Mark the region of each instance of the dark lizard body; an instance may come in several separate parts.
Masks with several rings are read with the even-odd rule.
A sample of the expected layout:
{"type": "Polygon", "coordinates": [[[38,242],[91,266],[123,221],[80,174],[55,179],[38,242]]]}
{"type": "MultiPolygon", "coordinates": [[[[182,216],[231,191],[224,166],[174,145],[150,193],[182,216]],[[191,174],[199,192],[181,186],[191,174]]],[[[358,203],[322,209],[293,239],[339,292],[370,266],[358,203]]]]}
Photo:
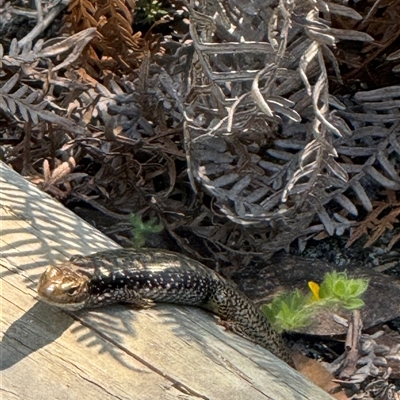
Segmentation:
{"type": "Polygon", "coordinates": [[[103,306],[115,303],[130,303],[137,307],[150,307],[156,302],[164,302],[202,307],[220,316],[228,329],[261,345],[291,365],[293,365],[290,351],[281,335],[275,331],[256,305],[243,294],[238,291],[233,284],[200,263],[182,255],[162,250],[148,249],[120,249],[101,252],[88,256],[75,256],[69,261],[58,266],[50,266],[41,277],[38,286],[38,293],[42,300],[53,305],[70,310],[103,306]]]}

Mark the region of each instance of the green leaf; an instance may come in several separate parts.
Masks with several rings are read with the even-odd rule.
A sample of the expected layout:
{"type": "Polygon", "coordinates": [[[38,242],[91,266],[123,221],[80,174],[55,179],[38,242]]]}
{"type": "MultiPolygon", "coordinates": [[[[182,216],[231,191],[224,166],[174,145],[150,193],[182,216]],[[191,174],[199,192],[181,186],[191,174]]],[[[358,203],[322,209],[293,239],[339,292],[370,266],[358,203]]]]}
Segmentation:
{"type": "Polygon", "coordinates": [[[157,224],[156,219],[152,218],[147,222],[143,222],[141,217],[131,213],[130,220],[132,227],[131,231],[133,236],[133,241],[134,247],[139,248],[145,244],[146,240],[146,236],[152,233],[158,233],[162,231],[163,227],[161,224],[157,224]]]}
{"type": "Polygon", "coordinates": [[[367,290],[368,286],[369,283],[367,279],[354,279],[352,283],[351,289],[351,293],[354,297],[358,297],[367,290]]]}
{"type": "Polygon", "coordinates": [[[288,304],[286,302],[282,302],[281,307],[282,314],[286,316],[286,317],[290,316],[291,311],[288,304]]]}
{"type": "Polygon", "coordinates": [[[357,309],[363,307],[365,303],[364,302],[362,299],[358,298],[350,298],[352,299],[348,299],[345,303],[344,301],[343,306],[347,309],[352,310],[357,309]]]}
{"type": "Polygon", "coordinates": [[[346,287],[344,282],[339,280],[339,281],[334,282],[333,292],[332,294],[336,297],[341,299],[342,298],[346,297],[346,287]]]}
{"type": "Polygon", "coordinates": [[[276,320],[275,313],[272,309],[272,307],[266,304],[262,306],[261,309],[262,312],[272,324],[274,324],[276,320]]]}

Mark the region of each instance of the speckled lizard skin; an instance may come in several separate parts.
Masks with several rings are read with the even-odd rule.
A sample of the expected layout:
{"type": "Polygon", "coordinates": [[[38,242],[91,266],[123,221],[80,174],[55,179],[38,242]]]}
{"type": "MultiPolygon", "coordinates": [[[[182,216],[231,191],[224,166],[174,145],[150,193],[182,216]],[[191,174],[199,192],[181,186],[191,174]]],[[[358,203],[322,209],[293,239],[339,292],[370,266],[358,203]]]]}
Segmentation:
{"type": "Polygon", "coordinates": [[[210,269],[198,262],[182,255],[164,250],[148,249],[116,249],[97,253],[87,256],[74,256],[68,262],[55,266],[49,266],[40,279],[38,287],[38,294],[43,301],[67,310],[75,310],[102,306],[114,303],[129,303],[137,307],[150,307],[156,302],[164,302],[202,307],[220,316],[225,327],[238,334],[261,345],[289,364],[293,365],[291,353],[285,341],[279,333],[274,330],[269,322],[251,300],[237,290],[234,285],[210,269]]]}

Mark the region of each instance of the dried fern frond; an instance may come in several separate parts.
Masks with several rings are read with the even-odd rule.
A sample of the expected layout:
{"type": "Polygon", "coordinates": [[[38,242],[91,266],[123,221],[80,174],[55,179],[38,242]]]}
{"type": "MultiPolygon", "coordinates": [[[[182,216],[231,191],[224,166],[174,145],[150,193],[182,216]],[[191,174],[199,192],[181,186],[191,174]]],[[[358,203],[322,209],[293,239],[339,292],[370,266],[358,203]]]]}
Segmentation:
{"type": "Polygon", "coordinates": [[[11,117],[16,118],[20,117],[22,121],[28,122],[32,121],[34,124],[38,124],[40,120],[57,124],[72,133],[82,135],[86,132],[84,128],[76,124],[73,120],[63,117],[45,109],[50,105],[47,101],[41,101],[42,93],[38,90],[34,90],[25,85],[20,85],[20,75],[17,73],[10,78],[0,89],[0,108],[11,117]],[[17,85],[20,86],[18,90],[12,91],[17,85]]]}
{"type": "Polygon", "coordinates": [[[135,1],[123,0],[96,0],[92,1],[84,0],[74,0],[69,4],[68,9],[69,13],[64,17],[64,23],[63,32],[68,33],[76,33],[86,29],[93,28],[97,29],[100,35],[95,41],[91,42],[86,51],[85,56],[82,60],[88,73],[95,78],[102,77],[105,72],[110,71],[117,73],[131,71],[139,66],[141,61],[144,57],[147,49],[155,47],[158,38],[149,36],[147,41],[142,38],[140,32],[134,33],[132,27],[134,21],[133,18],[136,6],[135,1]]]}
{"type": "MultiPolygon", "coordinates": [[[[398,217],[400,214],[400,202],[397,198],[396,192],[392,190],[388,190],[384,192],[386,195],[386,201],[377,201],[373,203],[373,209],[363,221],[355,225],[351,230],[350,237],[346,244],[346,248],[350,246],[357,240],[363,236],[367,236],[368,240],[364,245],[364,248],[370,247],[388,228],[390,230],[394,228],[394,224],[398,224],[400,221],[398,217]]],[[[389,246],[391,248],[399,238],[398,236],[394,241],[392,240],[389,246]]]]}
{"type": "MultiPolygon", "coordinates": [[[[241,9],[242,24],[217,1],[213,6],[202,1],[195,10],[191,9],[191,34],[196,52],[196,61],[192,66],[193,88],[186,101],[186,150],[194,190],[199,185],[214,197],[216,210],[238,224],[266,232],[268,244],[261,245],[264,251],[272,252],[288,245],[290,241],[326,231],[329,235],[342,234],[353,224],[352,219],[358,215],[358,200],[369,211],[372,203],[367,192],[365,177],[376,180],[386,188],[397,189],[398,173],[394,166],[392,145],[364,146],[358,135],[358,130],[366,124],[397,121],[398,116],[387,113],[388,104],[362,104],[363,119],[349,105],[349,99],[334,98],[329,91],[328,67],[334,70],[338,83],[341,79],[335,45],[344,40],[358,41],[367,45],[373,42],[373,36],[357,28],[357,23],[362,24],[364,16],[353,9],[331,2],[294,1],[266,2],[259,6],[257,16],[250,12],[251,6],[241,9]],[[344,16],[353,29],[333,27],[331,21],[344,16]],[[251,28],[265,23],[268,27],[267,34],[263,36],[251,28]],[[343,213],[332,213],[329,207],[332,202],[343,208],[343,213]],[[233,54],[226,54],[226,49],[236,48],[233,54]],[[376,114],[382,114],[381,119],[371,113],[371,106],[376,114]],[[362,165],[354,164],[352,159],[359,161],[362,165]],[[319,226],[316,217],[323,223],[319,226]]],[[[396,129],[390,136],[396,147],[398,138],[396,129]]],[[[391,100],[391,107],[400,108],[391,100]]],[[[361,106],[361,98],[354,98],[361,106]]],[[[229,10],[239,7],[236,3],[229,10]]]]}

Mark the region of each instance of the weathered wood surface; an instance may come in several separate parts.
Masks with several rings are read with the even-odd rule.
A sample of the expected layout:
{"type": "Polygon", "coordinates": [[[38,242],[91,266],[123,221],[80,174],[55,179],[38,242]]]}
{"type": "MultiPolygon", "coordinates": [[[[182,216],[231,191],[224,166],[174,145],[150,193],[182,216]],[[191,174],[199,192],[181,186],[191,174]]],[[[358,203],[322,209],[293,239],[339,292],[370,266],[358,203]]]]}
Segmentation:
{"type": "Polygon", "coordinates": [[[2,306],[1,370],[2,378],[0,397],[4,400],[13,399],[35,400],[46,399],[126,400],[131,399],[183,399],[196,398],[221,400],[248,399],[297,400],[310,399],[327,400],[332,398],[264,349],[233,334],[225,332],[215,322],[215,317],[195,308],[165,305],[149,310],[137,311],[122,305],[88,312],[66,313],[37,301],[35,290],[38,278],[48,264],[62,261],[74,254],[88,254],[104,249],[117,248],[116,244],[0,162],[1,254],[0,263],[2,306]]]}

